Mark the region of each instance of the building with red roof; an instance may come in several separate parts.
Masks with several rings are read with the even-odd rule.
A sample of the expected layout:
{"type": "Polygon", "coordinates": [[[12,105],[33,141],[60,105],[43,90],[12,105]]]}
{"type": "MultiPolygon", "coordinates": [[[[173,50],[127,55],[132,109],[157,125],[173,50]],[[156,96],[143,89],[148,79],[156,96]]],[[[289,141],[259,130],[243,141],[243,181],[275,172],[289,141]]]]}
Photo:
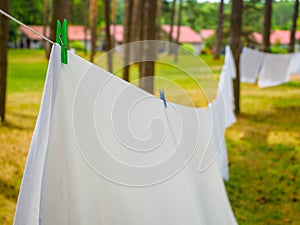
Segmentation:
{"type": "MultiPolygon", "coordinates": [[[[270,37],[270,44],[275,45],[275,44],[284,45],[288,45],[290,41],[290,31],[288,30],[275,30],[271,32],[270,37]]],[[[259,44],[263,44],[262,43],[263,37],[262,39],[262,34],[261,34],[257,32],[254,32],[251,34],[255,42],[259,44]]],[[[296,31],[296,36],[295,34],[296,40],[300,40],[300,31],[296,31]]]]}
{"type": "MultiPolygon", "coordinates": [[[[202,44],[202,40],[200,36],[188,26],[180,26],[179,44],[184,44],[182,43],[191,44],[194,48],[194,52],[195,54],[199,54],[201,49],[202,44]]],[[[120,45],[123,41],[124,30],[123,25],[111,25],[110,27],[110,31],[116,45],[120,45]]],[[[161,32],[160,36],[161,40],[166,40],[167,42],[170,31],[170,25],[162,25],[161,28],[161,32]]],[[[178,26],[174,25],[173,28],[172,37],[172,41],[175,42],[177,37],[178,26]]],[[[104,27],[102,30],[104,31],[104,27]]]]}
{"type": "Polygon", "coordinates": [[[215,30],[211,29],[201,29],[199,33],[200,33],[200,37],[204,40],[213,36],[214,34],[215,36],[215,30]]]}
{"type": "MultiPolygon", "coordinates": [[[[194,52],[196,55],[200,54],[202,46],[203,41],[199,34],[187,26],[180,26],[179,38],[178,39],[179,44],[189,44],[193,46],[194,52]]],[[[166,40],[167,42],[170,33],[171,31],[171,26],[169,25],[162,25],[161,28],[161,35],[160,35],[162,40],[166,40]]],[[[172,37],[172,41],[175,42],[176,42],[178,30],[178,26],[176,25],[173,26],[172,37]]]]}
{"type": "MultiPolygon", "coordinates": [[[[30,30],[29,30],[22,26],[19,27],[20,43],[20,47],[23,48],[34,48],[32,49],[40,48],[42,47],[42,43],[43,39],[38,35],[30,30]]],[[[85,32],[85,30],[84,26],[78,25],[69,25],[68,28],[68,37],[69,41],[86,41],[89,43],[91,39],[90,31],[85,32]]],[[[29,27],[38,32],[42,34],[44,33],[44,27],[40,25],[29,25],[29,27]]],[[[46,27],[45,36],[48,37],[50,36],[50,31],[49,27],[46,27]]]]}

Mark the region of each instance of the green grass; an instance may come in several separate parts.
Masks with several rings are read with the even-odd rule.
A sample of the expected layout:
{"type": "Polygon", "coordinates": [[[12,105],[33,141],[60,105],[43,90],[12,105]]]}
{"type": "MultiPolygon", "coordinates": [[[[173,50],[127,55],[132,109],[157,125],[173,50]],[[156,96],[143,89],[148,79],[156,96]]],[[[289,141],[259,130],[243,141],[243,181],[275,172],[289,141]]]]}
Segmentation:
{"type": "MultiPolygon", "coordinates": [[[[227,192],[237,219],[240,225],[293,224],[300,224],[300,110],[300,78],[278,87],[261,89],[254,85],[241,84],[241,105],[242,115],[238,117],[238,122],[228,129],[226,134],[230,163],[230,179],[226,184],[227,192]]],[[[27,154],[39,107],[45,76],[47,64],[42,50],[33,51],[25,50],[10,50],[9,56],[8,92],[6,121],[0,129],[0,224],[5,225],[12,224],[19,188],[27,154]]],[[[202,105],[204,100],[201,96],[198,89],[188,78],[179,75],[179,71],[160,63],[157,67],[158,73],[182,87],[179,91],[174,85],[156,81],[156,90],[161,87],[166,87],[166,97],[170,101],[187,104],[187,97],[179,94],[186,89],[187,94],[197,106],[202,105]]],[[[217,77],[222,67],[223,59],[215,61],[210,55],[205,55],[203,59],[211,68],[213,74],[217,77]]],[[[132,80],[137,76],[137,68],[133,67],[132,80]]]]}

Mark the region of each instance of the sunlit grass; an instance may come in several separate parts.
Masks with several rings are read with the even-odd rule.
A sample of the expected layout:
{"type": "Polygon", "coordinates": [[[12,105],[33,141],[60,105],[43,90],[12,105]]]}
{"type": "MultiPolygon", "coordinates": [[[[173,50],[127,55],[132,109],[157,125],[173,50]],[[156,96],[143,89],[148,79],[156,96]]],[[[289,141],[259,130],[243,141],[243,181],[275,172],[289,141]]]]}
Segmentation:
{"type": "MultiPolygon", "coordinates": [[[[256,224],[260,225],[271,224],[279,225],[284,224],[299,224],[300,218],[300,114],[300,80],[296,77],[293,81],[278,87],[261,89],[254,85],[241,84],[241,105],[242,115],[238,117],[238,122],[228,129],[226,134],[230,163],[230,179],[225,185],[239,224],[256,224]]],[[[44,51],[12,50],[9,54],[9,64],[8,89],[6,122],[0,128],[0,224],[5,225],[12,224],[16,201],[27,154],[38,111],[46,72],[47,62],[44,56],[44,51]]],[[[162,77],[171,78],[185,90],[196,106],[200,106],[203,100],[199,91],[191,82],[181,76],[178,71],[164,65],[156,65],[162,77]]],[[[186,103],[186,98],[175,86],[169,85],[165,90],[167,99],[179,103],[186,103]]],[[[210,67],[216,78],[222,67],[223,59],[214,62],[211,55],[207,55],[202,57],[210,67]]],[[[156,92],[164,84],[159,80],[155,85],[156,92]]],[[[133,67],[132,80],[138,76],[136,67],[133,67]]],[[[83,53],[79,54],[86,57],[83,53]]]]}

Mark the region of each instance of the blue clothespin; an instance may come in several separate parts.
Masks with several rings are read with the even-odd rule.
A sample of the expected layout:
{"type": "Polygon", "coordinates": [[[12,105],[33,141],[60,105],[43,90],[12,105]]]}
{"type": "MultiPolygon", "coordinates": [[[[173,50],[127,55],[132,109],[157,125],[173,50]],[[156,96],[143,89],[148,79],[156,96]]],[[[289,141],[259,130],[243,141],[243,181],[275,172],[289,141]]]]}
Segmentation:
{"type": "Polygon", "coordinates": [[[164,103],[165,108],[167,108],[167,105],[165,97],[164,90],[162,89],[159,90],[160,94],[160,99],[162,99],[164,103]]]}
{"type": "Polygon", "coordinates": [[[67,51],[68,45],[68,32],[67,21],[65,18],[63,21],[62,27],[59,20],[57,20],[57,24],[56,39],[56,43],[58,43],[61,47],[61,62],[65,64],[68,64],[68,55],[67,51]]]}

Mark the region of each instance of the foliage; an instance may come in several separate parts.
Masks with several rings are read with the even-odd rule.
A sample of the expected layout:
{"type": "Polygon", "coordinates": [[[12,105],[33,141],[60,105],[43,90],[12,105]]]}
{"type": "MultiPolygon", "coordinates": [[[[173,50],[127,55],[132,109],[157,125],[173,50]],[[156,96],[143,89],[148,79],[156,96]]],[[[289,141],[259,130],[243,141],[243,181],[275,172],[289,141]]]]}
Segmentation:
{"type": "Polygon", "coordinates": [[[216,29],[217,25],[218,13],[218,8],[219,4],[217,3],[212,3],[206,2],[199,4],[197,0],[191,0],[193,1],[188,1],[184,12],[187,19],[187,22],[191,28],[197,31],[201,29],[216,29]]]}
{"type": "Polygon", "coordinates": [[[85,50],[85,45],[83,41],[71,41],[69,45],[71,45],[68,47],[73,48],[76,50],[83,51],[85,50]]]}
{"type": "Polygon", "coordinates": [[[263,20],[262,14],[263,16],[263,3],[259,0],[252,0],[248,1],[244,1],[243,4],[244,9],[243,14],[243,31],[244,35],[246,35],[250,33],[255,31],[257,32],[261,32],[262,28],[263,20]]]}
{"type": "Polygon", "coordinates": [[[194,48],[193,45],[189,44],[182,44],[181,47],[185,49],[185,51],[180,52],[182,51],[180,51],[181,49],[180,47],[179,51],[179,53],[184,54],[182,53],[186,53],[186,50],[188,51],[193,53],[194,52],[194,48]]]}
{"type": "Polygon", "coordinates": [[[288,53],[288,48],[287,46],[277,45],[272,45],[270,49],[270,52],[273,53],[279,54],[288,53]]]}

